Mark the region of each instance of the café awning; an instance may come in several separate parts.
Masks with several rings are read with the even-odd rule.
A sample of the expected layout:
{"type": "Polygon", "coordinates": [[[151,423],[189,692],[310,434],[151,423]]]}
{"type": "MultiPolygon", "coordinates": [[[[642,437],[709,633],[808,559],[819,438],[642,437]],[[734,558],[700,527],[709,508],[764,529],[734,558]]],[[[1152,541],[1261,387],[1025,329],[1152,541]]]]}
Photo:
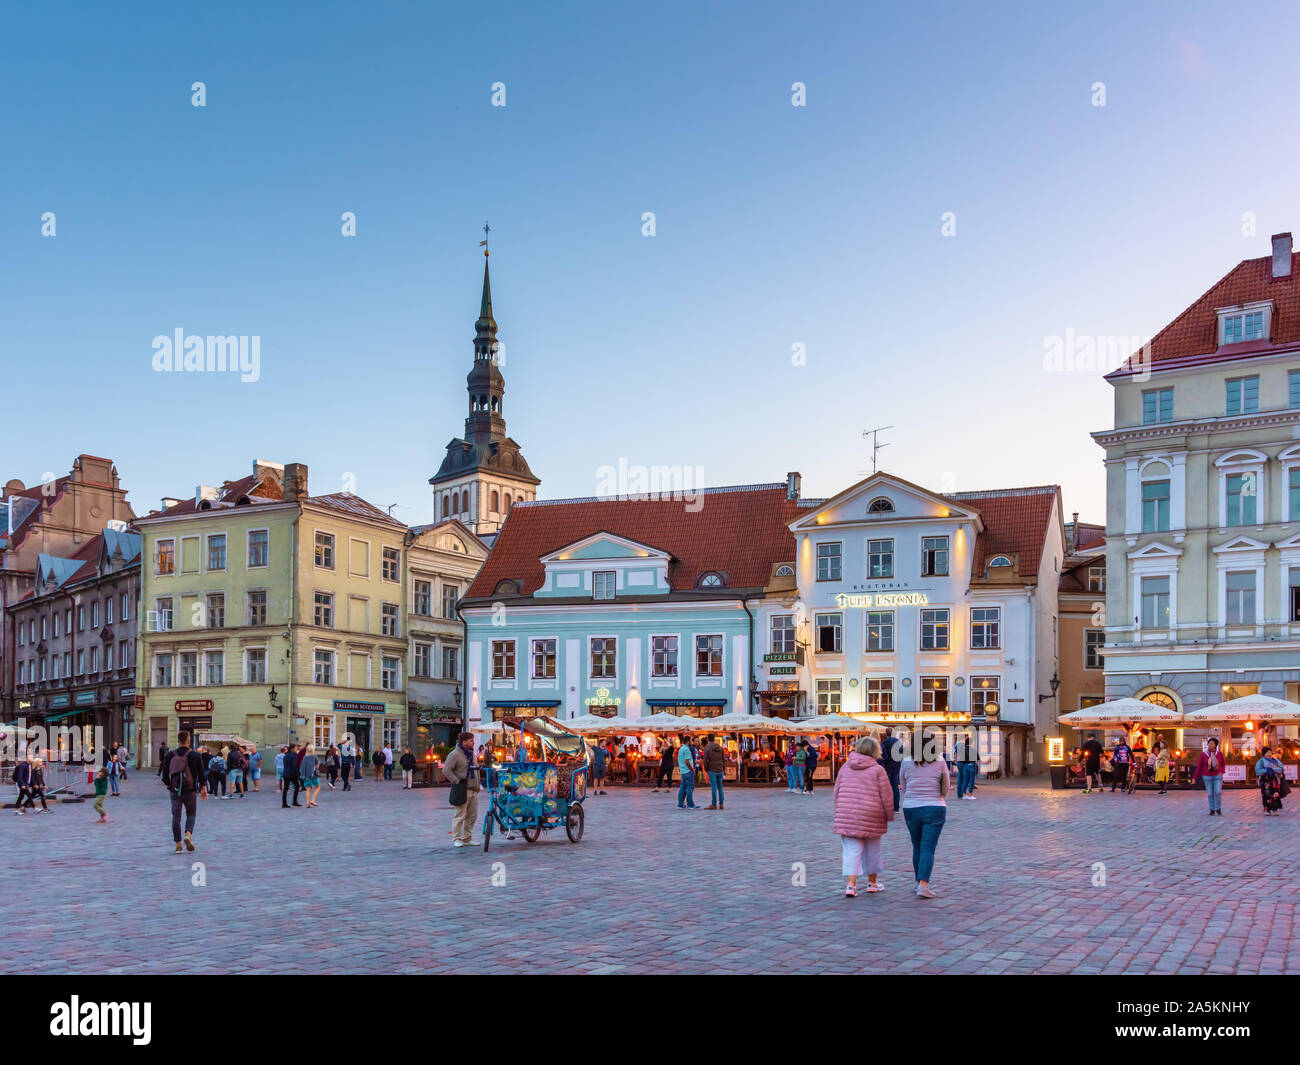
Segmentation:
{"type": "Polygon", "coordinates": [[[865,733],[877,731],[881,726],[876,723],[865,721],[841,714],[829,713],[798,721],[799,731],[828,733],[832,732],[865,733]]]}
{"type": "Polygon", "coordinates": [[[729,713],[709,718],[687,718],[686,730],[694,732],[752,732],[791,731],[790,723],[780,719],[734,711],[729,713]]]}
{"type": "Polygon", "coordinates": [[[1256,694],[1230,700],[1189,712],[1183,718],[1188,725],[1235,724],[1245,722],[1280,724],[1300,724],[1300,705],[1272,697],[1256,694]]]}
{"type": "Polygon", "coordinates": [[[1183,725],[1186,719],[1179,711],[1126,697],[1098,704],[1062,715],[1058,718],[1059,724],[1075,728],[1135,723],[1170,726],[1175,727],[1183,725]]]}

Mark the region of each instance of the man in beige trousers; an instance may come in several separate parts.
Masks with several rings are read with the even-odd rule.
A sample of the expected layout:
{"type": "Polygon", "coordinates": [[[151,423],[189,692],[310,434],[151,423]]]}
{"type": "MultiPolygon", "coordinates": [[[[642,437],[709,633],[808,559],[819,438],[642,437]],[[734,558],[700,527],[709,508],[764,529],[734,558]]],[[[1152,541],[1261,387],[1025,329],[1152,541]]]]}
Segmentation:
{"type": "Polygon", "coordinates": [[[472,835],[477,816],[480,785],[478,774],[473,760],[474,754],[473,748],[474,736],[468,731],[460,735],[457,746],[449,753],[442,768],[443,776],[454,786],[463,781],[467,782],[466,801],[461,805],[453,807],[454,812],[452,829],[453,846],[460,847],[473,844],[472,835]]]}

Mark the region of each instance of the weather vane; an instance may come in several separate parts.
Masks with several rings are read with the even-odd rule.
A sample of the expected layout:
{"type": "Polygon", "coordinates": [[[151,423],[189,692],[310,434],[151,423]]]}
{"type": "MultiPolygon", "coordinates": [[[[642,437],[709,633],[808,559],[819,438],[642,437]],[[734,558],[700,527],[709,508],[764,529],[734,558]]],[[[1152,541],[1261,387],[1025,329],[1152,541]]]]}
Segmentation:
{"type": "Polygon", "coordinates": [[[485,221],[483,229],[485,235],[485,239],[479,245],[485,249],[485,256],[487,256],[491,253],[488,250],[488,237],[490,230],[489,224],[485,221]]]}

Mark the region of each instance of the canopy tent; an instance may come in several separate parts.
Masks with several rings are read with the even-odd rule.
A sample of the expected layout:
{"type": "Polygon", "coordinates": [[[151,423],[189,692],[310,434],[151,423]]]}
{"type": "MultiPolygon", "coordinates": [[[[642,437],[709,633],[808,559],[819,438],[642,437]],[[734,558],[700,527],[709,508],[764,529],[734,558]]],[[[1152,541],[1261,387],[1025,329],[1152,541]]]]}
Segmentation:
{"type": "Polygon", "coordinates": [[[501,734],[506,730],[500,721],[489,721],[471,725],[469,731],[478,734],[491,734],[496,735],[501,734]]]}
{"type": "Polygon", "coordinates": [[[1125,697],[1064,714],[1058,718],[1059,723],[1068,727],[1079,728],[1135,723],[1172,726],[1182,726],[1186,717],[1178,711],[1131,698],[1125,697]]]}
{"type": "Polygon", "coordinates": [[[237,734],[211,731],[201,731],[196,733],[194,741],[198,744],[206,744],[211,743],[250,748],[255,745],[252,741],[237,734]]]}
{"type": "Polygon", "coordinates": [[[643,732],[666,732],[683,731],[690,727],[691,722],[699,719],[679,716],[664,712],[658,712],[644,717],[633,719],[612,719],[613,722],[623,720],[623,728],[613,730],[632,735],[643,732]]]}
{"type": "Polygon", "coordinates": [[[601,717],[593,714],[587,713],[563,722],[566,727],[580,733],[591,734],[607,731],[612,731],[618,728],[628,731],[628,725],[624,719],[601,717]],[[619,721],[624,721],[620,726],[619,721]]]}
{"type": "Polygon", "coordinates": [[[1188,725],[1206,725],[1231,724],[1243,722],[1267,722],[1271,724],[1300,724],[1300,705],[1272,697],[1257,694],[1241,697],[1189,712],[1182,718],[1188,725]]]}
{"type": "Polygon", "coordinates": [[[714,717],[686,719],[685,730],[692,732],[748,732],[752,733],[782,731],[792,731],[788,723],[779,719],[741,712],[731,712],[714,717]]]}
{"type": "Polygon", "coordinates": [[[867,733],[877,731],[882,728],[880,724],[861,720],[842,714],[828,713],[797,722],[799,732],[818,733],[844,732],[851,733],[867,733]]]}

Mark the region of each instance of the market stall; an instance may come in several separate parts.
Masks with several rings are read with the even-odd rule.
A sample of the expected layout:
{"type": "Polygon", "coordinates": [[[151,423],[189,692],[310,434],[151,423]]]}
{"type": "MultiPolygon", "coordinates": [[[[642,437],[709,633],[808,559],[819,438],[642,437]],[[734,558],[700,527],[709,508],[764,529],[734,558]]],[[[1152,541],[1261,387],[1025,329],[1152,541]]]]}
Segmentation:
{"type": "Polygon", "coordinates": [[[1300,705],[1280,699],[1259,694],[1252,694],[1188,712],[1183,718],[1187,727],[1218,729],[1220,745],[1225,757],[1224,787],[1250,787],[1255,785],[1254,766],[1265,746],[1273,747],[1273,753],[1282,760],[1287,779],[1296,782],[1300,773],[1300,740],[1279,736],[1276,728],[1300,724],[1300,705]]]}
{"type": "MultiPolygon", "coordinates": [[[[1121,736],[1128,741],[1136,757],[1145,761],[1147,751],[1138,737],[1150,736],[1152,742],[1165,734],[1159,730],[1168,729],[1170,735],[1164,740],[1172,749],[1170,787],[1188,786],[1195,767],[1195,757],[1182,747],[1182,730],[1186,723],[1185,715],[1176,710],[1131,698],[1120,698],[1061,715],[1058,719],[1059,725],[1078,731],[1078,741],[1067,744],[1065,737],[1048,738],[1047,759],[1054,787],[1083,786],[1084,780],[1081,746],[1090,730],[1094,730],[1107,755],[1103,762],[1103,781],[1107,781],[1109,752],[1121,736]]],[[[1144,773],[1145,765],[1139,763],[1138,774],[1144,773]]]]}

